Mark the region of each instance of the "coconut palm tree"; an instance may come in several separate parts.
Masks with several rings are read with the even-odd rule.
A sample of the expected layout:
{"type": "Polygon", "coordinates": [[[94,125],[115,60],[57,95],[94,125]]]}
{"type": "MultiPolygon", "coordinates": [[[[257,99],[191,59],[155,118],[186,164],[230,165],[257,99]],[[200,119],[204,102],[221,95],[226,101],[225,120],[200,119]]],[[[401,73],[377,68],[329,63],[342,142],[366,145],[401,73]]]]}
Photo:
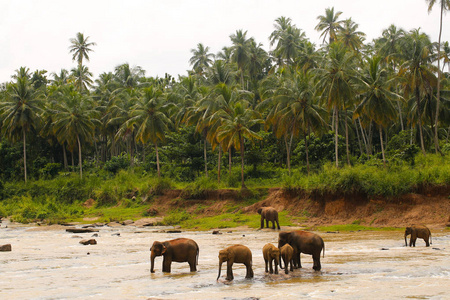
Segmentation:
{"type": "Polygon", "coordinates": [[[330,45],[337,40],[337,35],[338,31],[342,29],[343,20],[338,21],[338,17],[343,13],[339,11],[335,13],[334,11],[334,7],[330,8],[325,8],[325,15],[318,16],[319,23],[316,25],[315,30],[322,31],[320,37],[324,36],[323,37],[323,42],[324,44],[328,34],[329,37],[329,43],[330,45]]]}
{"type": "Polygon", "coordinates": [[[23,144],[24,172],[24,181],[27,182],[27,167],[26,144],[26,137],[28,132],[37,130],[41,119],[42,105],[41,91],[33,88],[29,76],[29,69],[23,67],[17,70],[16,82],[10,83],[6,85],[5,97],[4,101],[0,103],[1,129],[4,135],[10,140],[14,142],[21,137],[23,144]]]}
{"type": "Polygon", "coordinates": [[[162,91],[151,86],[143,89],[143,94],[132,108],[132,111],[130,115],[130,119],[125,122],[123,128],[129,128],[135,126],[136,128],[136,136],[135,134],[136,141],[141,141],[144,145],[149,141],[153,144],[155,148],[158,178],[161,176],[158,146],[158,143],[165,141],[165,134],[168,130],[168,127],[171,121],[165,113],[167,110],[169,105],[162,96],[162,91]]]}
{"type": "Polygon", "coordinates": [[[244,181],[244,140],[247,139],[251,140],[256,139],[261,139],[261,137],[251,129],[254,125],[262,123],[263,121],[260,117],[259,113],[251,109],[247,101],[241,100],[233,104],[231,108],[231,114],[221,110],[217,113],[217,117],[222,119],[222,123],[218,130],[217,137],[219,142],[228,141],[226,146],[228,149],[232,147],[239,151],[240,149],[241,163],[241,186],[244,190],[246,187],[244,181]]]}
{"type": "Polygon", "coordinates": [[[92,98],[79,92],[72,86],[68,86],[62,89],[62,98],[55,105],[52,112],[53,116],[53,122],[52,126],[55,136],[62,142],[66,141],[71,149],[78,145],[78,157],[80,177],[81,179],[83,174],[82,169],[82,145],[85,143],[92,143],[96,127],[101,125],[100,121],[97,119],[98,113],[93,107],[92,98]]]}
{"type": "Polygon", "coordinates": [[[358,31],[359,25],[354,22],[351,18],[344,20],[341,30],[338,31],[337,35],[337,39],[350,49],[358,53],[362,47],[365,39],[365,33],[358,31]]]}
{"type": "MultiPolygon", "coordinates": [[[[437,74],[438,72],[437,83],[437,94],[435,122],[434,127],[435,125],[434,140],[435,148],[436,152],[440,152],[439,146],[438,135],[438,123],[439,117],[440,95],[440,85],[441,77],[440,70],[441,50],[440,52],[442,31],[443,15],[444,11],[450,10],[450,0],[440,0],[440,20],[439,35],[437,49],[438,54],[437,63],[438,69],[437,74]]],[[[437,2],[436,0],[425,0],[428,4],[428,12],[431,12],[432,9],[437,2]]]]}
{"type": "Polygon", "coordinates": [[[362,70],[359,79],[360,79],[357,85],[361,100],[354,113],[354,118],[364,115],[372,121],[378,126],[384,167],[386,163],[382,131],[397,115],[397,111],[393,102],[401,98],[399,95],[391,91],[391,87],[394,79],[390,79],[388,70],[382,66],[381,61],[383,60],[379,56],[372,58],[367,58],[362,70]]]}
{"type": "Polygon", "coordinates": [[[77,68],[73,68],[71,71],[71,76],[79,92],[87,92],[88,88],[92,87],[93,83],[92,79],[93,75],[86,66],[78,66],[77,68]]]}
{"type": "Polygon", "coordinates": [[[82,69],[81,68],[83,64],[83,59],[85,59],[89,62],[89,52],[93,51],[91,47],[96,45],[96,43],[94,42],[88,42],[89,38],[89,36],[85,37],[83,33],[78,32],[75,38],[70,39],[71,45],[69,48],[69,52],[74,54],[73,55],[72,59],[77,61],[78,63],[78,68],[82,69]]]}
{"type": "Polygon", "coordinates": [[[241,83],[241,87],[244,88],[244,69],[249,61],[250,55],[250,50],[251,42],[252,38],[246,38],[247,31],[243,32],[242,30],[237,30],[235,34],[229,36],[233,45],[231,48],[232,54],[232,59],[237,65],[240,72],[241,83]]]}
{"type": "Polygon", "coordinates": [[[202,43],[198,43],[197,45],[197,49],[191,49],[191,53],[193,54],[189,61],[192,66],[195,73],[200,75],[200,76],[204,74],[205,70],[212,64],[214,56],[214,54],[209,52],[209,47],[205,47],[202,43]]]}

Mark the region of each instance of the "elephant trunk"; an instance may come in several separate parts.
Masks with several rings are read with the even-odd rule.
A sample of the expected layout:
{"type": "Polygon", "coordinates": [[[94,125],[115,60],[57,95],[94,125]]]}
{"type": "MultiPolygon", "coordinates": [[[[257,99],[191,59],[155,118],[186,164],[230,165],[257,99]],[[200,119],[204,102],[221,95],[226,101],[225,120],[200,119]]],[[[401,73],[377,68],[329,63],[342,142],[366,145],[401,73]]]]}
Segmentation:
{"type": "Polygon", "coordinates": [[[150,272],[152,273],[156,272],[154,270],[154,262],[156,255],[153,251],[151,254],[151,259],[150,257],[151,261],[151,265],[150,272]]]}
{"type": "Polygon", "coordinates": [[[405,241],[405,246],[407,246],[407,236],[406,232],[404,237],[405,241]]]}
{"type": "Polygon", "coordinates": [[[221,270],[223,262],[221,259],[219,262],[219,269],[218,276],[216,280],[217,282],[218,280],[219,279],[221,274],[221,270]]]}

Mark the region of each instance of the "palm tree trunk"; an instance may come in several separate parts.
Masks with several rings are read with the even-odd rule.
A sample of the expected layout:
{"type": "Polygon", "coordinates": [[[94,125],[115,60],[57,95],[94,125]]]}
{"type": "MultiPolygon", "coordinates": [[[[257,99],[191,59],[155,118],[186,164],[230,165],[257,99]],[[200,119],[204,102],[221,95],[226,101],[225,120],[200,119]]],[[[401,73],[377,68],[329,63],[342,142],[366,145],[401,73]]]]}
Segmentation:
{"type": "Polygon", "coordinates": [[[82,178],[82,157],[81,148],[81,144],[78,133],[77,135],[78,148],[79,154],[78,152],[79,156],[78,154],[79,162],[80,178],[81,180],[82,178]]]}
{"type": "Polygon", "coordinates": [[[63,151],[63,157],[64,165],[64,169],[67,170],[68,166],[67,155],[66,150],[65,143],[64,141],[62,145],[63,151]]]}
{"type": "Polygon", "coordinates": [[[26,184],[27,182],[27,172],[26,155],[26,138],[25,129],[26,128],[22,127],[23,139],[23,148],[24,166],[24,180],[26,184]]]}
{"type": "Polygon", "coordinates": [[[156,143],[154,143],[156,155],[157,170],[158,178],[160,178],[160,168],[159,157],[158,148],[156,143]]]}
{"type": "Polygon", "coordinates": [[[206,134],[206,130],[203,131],[204,141],[204,148],[203,146],[204,154],[205,171],[205,176],[208,177],[208,173],[207,160],[207,145],[206,134]]]}
{"type": "Polygon", "coordinates": [[[339,167],[338,152],[338,127],[339,119],[338,114],[337,107],[334,108],[335,112],[335,164],[337,169],[339,167]]]}
{"type": "Polygon", "coordinates": [[[360,156],[363,152],[363,151],[361,143],[361,139],[358,128],[357,124],[354,120],[353,123],[355,127],[355,129],[357,136],[358,143],[360,151],[360,156]]]}
{"type": "Polygon", "coordinates": [[[242,135],[239,131],[240,150],[241,158],[241,187],[242,189],[246,189],[246,187],[244,181],[244,140],[242,135]]]}
{"type": "Polygon", "coordinates": [[[289,176],[291,176],[291,172],[290,159],[290,149],[287,139],[287,135],[284,135],[285,144],[287,156],[287,162],[288,172],[289,176]]]}
{"type": "Polygon", "coordinates": [[[229,176],[231,176],[231,169],[232,163],[232,159],[231,146],[228,150],[229,160],[229,176]]]}
{"type": "Polygon", "coordinates": [[[439,147],[438,130],[439,108],[440,104],[440,77],[441,79],[440,72],[440,49],[441,43],[442,27],[442,23],[444,7],[444,0],[441,0],[440,3],[441,3],[440,20],[440,27],[438,43],[438,59],[437,63],[438,73],[437,90],[436,111],[435,118],[434,139],[435,149],[436,153],[440,153],[442,154],[439,147]]]}
{"type": "Polygon", "coordinates": [[[367,156],[368,154],[369,156],[369,151],[368,144],[366,139],[366,135],[363,129],[360,118],[358,117],[359,126],[361,131],[362,138],[365,146],[367,156]]]}
{"type": "Polygon", "coordinates": [[[307,135],[305,133],[304,137],[305,145],[306,158],[307,168],[307,173],[309,177],[310,172],[309,159],[309,154],[308,145],[307,136],[308,135],[308,139],[310,134],[309,131],[309,126],[308,128],[308,133],[307,135]]]}
{"type": "Polygon", "coordinates": [[[345,132],[346,144],[346,148],[347,164],[350,165],[349,148],[348,135],[348,131],[347,114],[347,109],[345,109],[344,121],[345,125],[345,132]]]}
{"type": "Polygon", "coordinates": [[[418,121],[419,133],[421,148],[423,155],[426,155],[424,144],[423,133],[422,128],[422,124],[421,119],[422,121],[422,115],[420,107],[420,93],[418,87],[416,87],[415,90],[417,106],[418,121]]]}
{"type": "Polygon", "coordinates": [[[384,150],[382,130],[381,124],[379,127],[380,141],[382,153],[383,164],[386,169],[386,163],[384,150]]]}
{"type": "Polygon", "coordinates": [[[218,183],[220,183],[221,175],[221,158],[222,152],[221,145],[219,145],[218,162],[218,183]]]}

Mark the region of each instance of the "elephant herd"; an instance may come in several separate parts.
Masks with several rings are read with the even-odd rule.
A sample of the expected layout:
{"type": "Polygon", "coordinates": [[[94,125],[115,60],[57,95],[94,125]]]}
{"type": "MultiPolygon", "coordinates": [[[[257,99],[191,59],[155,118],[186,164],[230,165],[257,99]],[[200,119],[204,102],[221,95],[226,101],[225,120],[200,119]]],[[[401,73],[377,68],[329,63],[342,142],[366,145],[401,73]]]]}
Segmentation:
{"type": "MultiPolygon", "coordinates": [[[[265,245],[262,250],[265,263],[265,272],[278,274],[278,265],[282,268],[283,261],[286,275],[295,268],[301,268],[300,253],[309,254],[313,256],[313,269],[317,271],[321,270],[320,257],[321,252],[325,253],[325,247],[322,238],[316,234],[304,231],[284,231],[279,233],[278,248],[269,243],[265,245]],[[273,272],[273,264],[276,268],[273,272]]],[[[157,256],[163,256],[162,271],[171,273],[171,262],[188,262],[191,272],[197,271],[199,248],[197,244],[194,240],[186,238],[179,238],[162,242],[155,241],[150,249],[151,253],[150,258],[151,264],[150,271],[154,274],[154,261],[157,256]]],[[[252,252],[247,246],[236,244],[219,251],[219,267],[217,280],[220,278],[222,265],[225,261],[227,264],[227,271],[226,280],[230,281],[234,279],[232,269],[233,263],[240,263],[246,265],[246,278],[254,278],[252,266],[253,265],[252,252]]]]}
{"type": "MultiPolygon", "coordinates": [[[[301,253],[312,255],[313,261],[313,268],[316,272],[321,270],[320,255],[325,255],[325,247],[323,239],[319,235],[306,231],[295,230],[293,231],[285,231],[279,232],[278,239],[278,248],[269,243],[262,248],[263,256],[265,263],[265,273],[278,274],[278,266],[283,270],[282,261],[284,264],[284,268],[286,275],[295,268],[302,268],[300,256],[301,253]]],[[[154,274],[154,261],[157,256],[163,256],[162,272],[171,273],[171,262],[188,262],[191,272],[197,271],[199,252],[199,246],[194,240],[186,238],[179,238],[162,242],[155,241],[150,249],[151,253],[150,259],[151,263],[150,271],[154,274]]],[[[227,264],[227,271],[226,280],[230,281],[234,279],[232,269],[233,263],[240,263],[246,265],[246,278],[254,278],[252,266],[252,252],[247,246],[236,244],[219,251],[219,267],[217,280],[220,278],[222,265],[225,261],[227,264]]],[[[431,232],[425,225],[413,225],[405,229],[405,243],[407,247],[407,236],[411,235],[409,246],[415,246],[416,238],[423,238],[428,248],[431,242],[431,232]]],[[[257,210],[261,217],[261,228],[264,228],[264,220],[266,220],[266,226],[269,227],[269,221],[272,221],[272,228],[275,229],[275,223],[280,230],[278,219],[278,214],[276,210],[270,207],[264,207],[257,210]]]]}

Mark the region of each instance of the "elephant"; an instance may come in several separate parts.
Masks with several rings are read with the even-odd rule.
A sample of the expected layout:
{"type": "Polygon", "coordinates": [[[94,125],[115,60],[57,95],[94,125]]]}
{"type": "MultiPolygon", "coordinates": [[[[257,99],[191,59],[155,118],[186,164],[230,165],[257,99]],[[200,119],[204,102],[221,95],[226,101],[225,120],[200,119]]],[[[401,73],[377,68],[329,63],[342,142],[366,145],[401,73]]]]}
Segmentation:
{"type": "Polygon", "coordinates": [[[227,263],[227,273],[226,280],[231,281],[234,279],[233,273],[232,271],[232,267],[234,263],[243,263],[246,267],[246,278],[253,278],[254,274],[252,268],[252,253],[249,248],[243,245],[237,244],[228,247],[220,251],[219,252],[219,271],[218,275],[217,280],[220,278],[222,263],[226,261],[227,263]]]}
{"type": "Polygon", "coordinates": [[[278,217],[278,212],[272,207],[262,207],[257,210],[257,211],[261,216],[261,225],[260,229],[264,229],[264,220],[266,220],[266,227],[269,228],[269,221],[272,222],[272,229],[275,229],[275,221],[279,230],[280,228],[278,217]]]}
{"type": "Polygon", "coordinates": [[[172,261],[177,262],[188,262],[190,267],[190,271],[193,272],[197,271],[196,267],[198,263],[199,249],[198,245],[194,240],[185,238],[179,238],[163,242],[155,241],[150,249],[151,253],[151,267],[150,269],[151,273],[154,273],[154,261],[156,256],[163,256],[162,272],[171,273],[171,265],[172,261]]]}
{"type": "Polygon", "coordinates": [[[300,253],[310,254],[313,258],[313,269],[317,271],[321,270],[320,254],[323,249],[323,257],[325,253],[325,246],[322,238],[318,235],[310,232],[302,231],[293,231],[285,232],[279,232],[278,248],[280,249],[286,244],[291,245],[294,251],[294,267],[302,268],[301,267],[300,253]]]}
{"type": "Polygon", "coordinates": [[[294,251],[293,247],[288,244],[284,244],[280,250],[281,254],[280,263],[280,269],[281,267],[281,259],[282,257],[285,267],[285,274],[288,274],[290,269],[291,272],[293,271],[293,267],[294,251]]]}
{"type": "Polygon", "coordinates": [[[263,256],[265,263],[265,273],[269,272],[270,274],[274,273],[272,262],[274,262],[275,265],[275,274],[278,274],[278,263],[280,259],[280,250],[272,244],[268,242],[263,248],[263,256]]]}
{"type": "Polygon", "coordinates": [[[421,238],[425,241],[426,245],[426,247],[429,247],[432,242],[430,229],[423,225],[411,225],[410,227],[406,227],[405,232],[404,239],[405,237],[405,246],[407,246],[407,235],[411,235],[409,246],[413,246],[415,247],[416,240],[417,238],[421,238]]]}

